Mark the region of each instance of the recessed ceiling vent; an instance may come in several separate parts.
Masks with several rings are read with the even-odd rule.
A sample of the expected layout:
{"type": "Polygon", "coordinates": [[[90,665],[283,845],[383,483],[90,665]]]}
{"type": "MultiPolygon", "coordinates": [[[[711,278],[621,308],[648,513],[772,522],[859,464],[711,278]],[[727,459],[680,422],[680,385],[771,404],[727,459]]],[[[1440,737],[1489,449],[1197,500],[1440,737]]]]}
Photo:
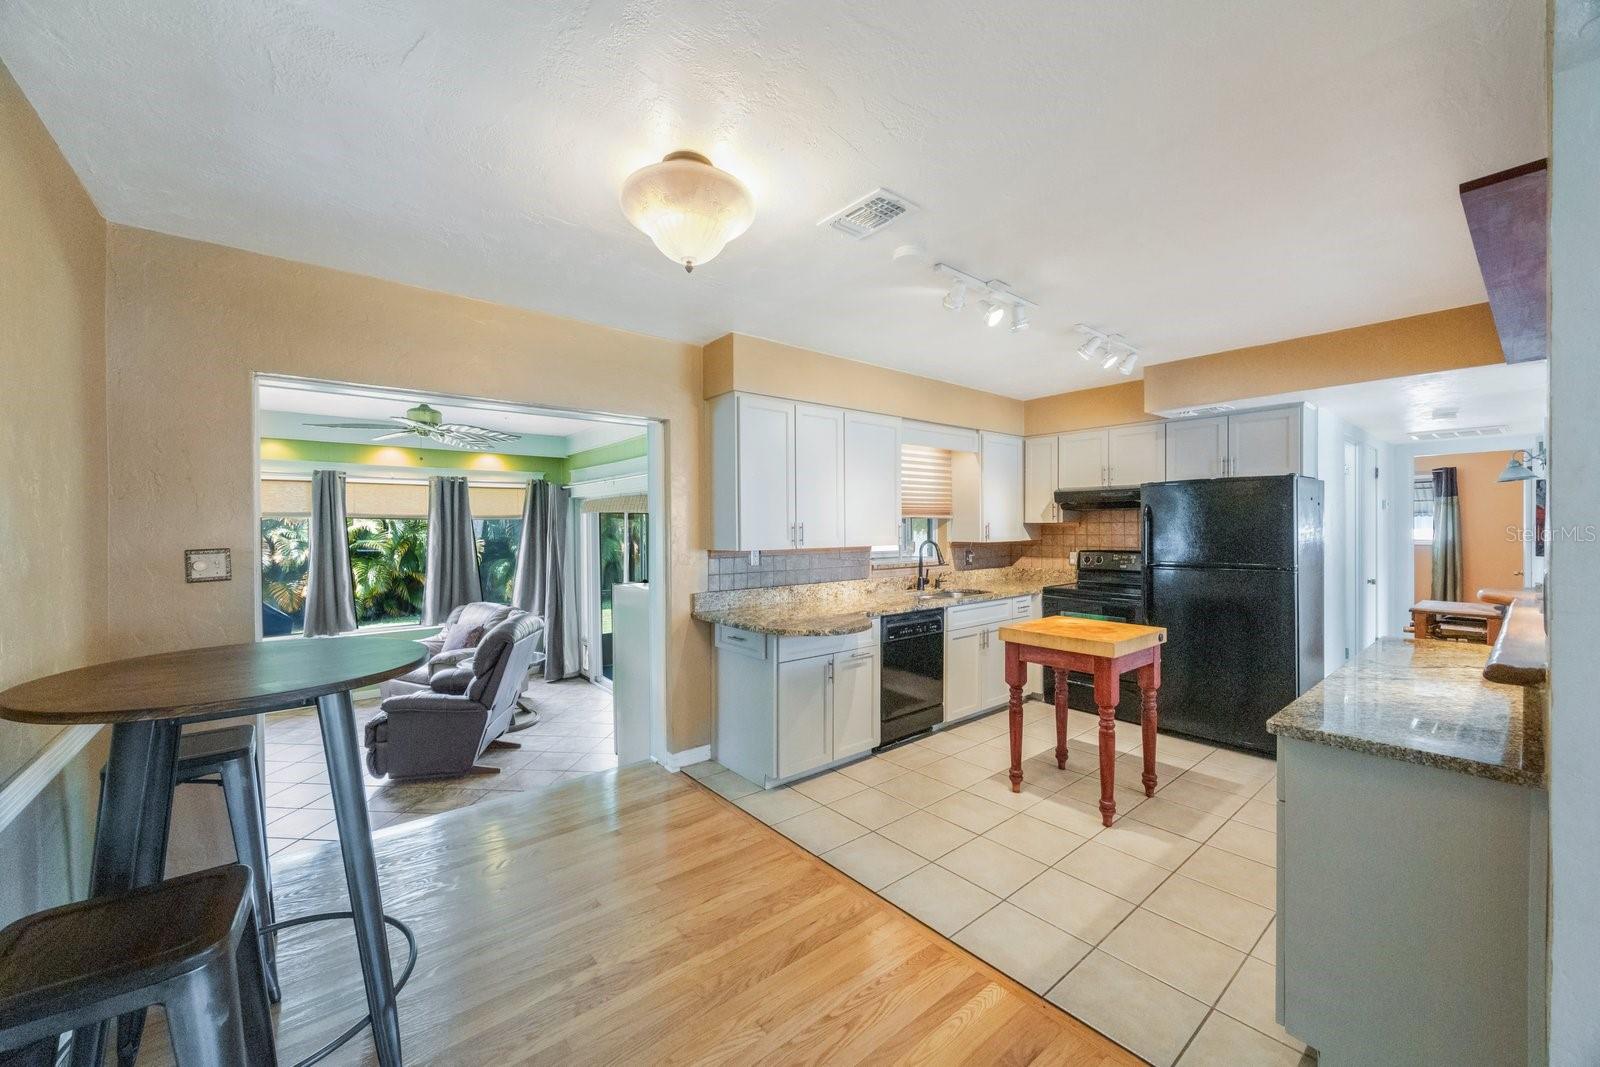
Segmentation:
{"type": "Polygon", "coordinates": [[[916,210],[917,206],[898,194],[880,187],[820,221],[817,225],[827,225],[855,239],[862,239],[889,225],[902,216],[916,210]]]}
{"type": "Polygon", "coordinates": [[[1414,441],[1447,440],[1470,438],[1490,437],[1508,433],[1508,427],[1504,425],[1484,426],[1415,431],[1408,433],[1409,438],[1414,441]]]}
{"type": "Polygon", "coordinates": [[[1233,410],[1233,405],[1213,405],[1180,410],[1172,413],[1171,418],[1182,418],[1217,415],[1233,410]]]}

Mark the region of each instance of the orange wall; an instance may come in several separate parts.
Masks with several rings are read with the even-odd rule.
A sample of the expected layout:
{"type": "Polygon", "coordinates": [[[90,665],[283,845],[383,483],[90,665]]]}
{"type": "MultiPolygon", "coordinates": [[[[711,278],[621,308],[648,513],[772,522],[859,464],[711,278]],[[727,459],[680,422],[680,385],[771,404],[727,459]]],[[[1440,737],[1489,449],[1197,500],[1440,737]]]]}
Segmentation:
{"type": "Polygon", "coordinates": [[[1024,402],[991,393],[740,334],[728,334],[705,346],[704,395],[706,399],[734,390],[963,427],[1022,434],[1024,422],[1024,402]]]}
{"type": "MultiPolygon", "coordinates": [[[[1523,569],[1523,545],[1511,531],[1521,530],[1523,515],[1523,483],[1500,483],[1496,480],[1511,456],[1507,451],[1417,457],[1413,465],[1419,475],[1440,467],[1456,467],[1459,487],[1462,535],[1462,600],[1475,600],[1480,587],[1521,587],[1525,582],[1516,572],[1523,569]]],[[[1416,546],[1415,599],[1428,599],[1431,595],[1431,546],[1416,546]]]]}
{"type": "Polygon", "coordinates": [[[1130,381],[1107,386],[1081,390],[1028,400],[1023,404],[1026,435],[1050,434],[1098,427],[1150,421],[1157,417],[1146,412],[1144,382],[1130,381]]]}
{"type": "Polygon", "coordinates": [[[1486,303],[1149,366],[1144,373],[1144,402],[1148,411],[1165,412],[1206,405],[1362,382],[1377,381],[1466,367],[1504,363],[1504,356],[1486,303]]]}

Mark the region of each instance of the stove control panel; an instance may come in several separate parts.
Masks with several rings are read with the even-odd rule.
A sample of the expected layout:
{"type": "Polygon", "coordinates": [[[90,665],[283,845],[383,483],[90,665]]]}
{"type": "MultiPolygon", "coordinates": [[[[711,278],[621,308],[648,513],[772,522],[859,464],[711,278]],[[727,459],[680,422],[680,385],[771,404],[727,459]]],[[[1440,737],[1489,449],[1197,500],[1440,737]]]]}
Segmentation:
{"type": "Polygon", "coordinates": [[[1138,571],[1142,569],[1142,553],[1138,552],[1106,550],[1080,550],[1078,557],[1078,566],[1080,570],[1109,571],[1138,571]]]}

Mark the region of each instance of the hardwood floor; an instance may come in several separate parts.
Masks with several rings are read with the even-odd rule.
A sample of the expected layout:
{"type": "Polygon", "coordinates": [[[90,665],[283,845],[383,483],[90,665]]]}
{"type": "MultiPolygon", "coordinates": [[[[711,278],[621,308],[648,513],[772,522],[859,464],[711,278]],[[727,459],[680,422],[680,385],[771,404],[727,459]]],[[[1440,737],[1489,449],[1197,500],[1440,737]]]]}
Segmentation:
{"type": "MultiPolygon", "coordinates": [[[[419,967],[399,999],[406,1062],[414,1064],[563,1064],[944,1063],[1106,1065],[1140,1061],[689,779],[648,765],[562,783],[541,794],[517,794],[375,834],[387,909],[412,924],[420,945],[419,967]]],[[[351,933],[331,927],[288,933],[279,947],[284,999],[279,1019],[280,1062],[288,1064],[306,1055],[364,1011],[351,933]]],[[[345,906],[338,855],[320,853],[280,871],[275,892],[280,917],[345,906]]],[[[152,1019],[141,1063],[170,1063],[158,1019],[152,1019]]],[[[363,1035],[325,1063],[372,1063],[371,1044],[363,1035]]]]}

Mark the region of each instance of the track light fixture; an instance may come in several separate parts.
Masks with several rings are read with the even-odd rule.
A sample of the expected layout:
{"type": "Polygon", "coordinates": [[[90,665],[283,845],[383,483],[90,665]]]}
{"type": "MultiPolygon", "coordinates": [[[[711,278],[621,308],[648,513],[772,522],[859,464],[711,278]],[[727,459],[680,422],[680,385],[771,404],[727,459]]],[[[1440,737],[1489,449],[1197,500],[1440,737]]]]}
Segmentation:
{"type": "Polygon", "coordinates": [[[1102,370],[1110,370],[1114,368],[1123,376],[1131,376],[1139,357],[1139,351],[1117,334],[1110,334],[1081,323],[1074,327],[1087,338],[1077,350],[1078,356],[1087,362],[1099,361],[1102,370]]]}
{"type": "Polygon", "coordinates": [[[965,307],[968,290],[983,294],[980,306],[985,324],[992,327],[997,326],[1010,314],[1010,332],[1017,333],[1029,329],[1029,311],[1037,305],[1009,289],[1006,284],[997,280],[984,280],[941,262],[934,265],[935,272],[950,279],[950,288],[942,304],[949,311],[960,311],[965,307]]]}

